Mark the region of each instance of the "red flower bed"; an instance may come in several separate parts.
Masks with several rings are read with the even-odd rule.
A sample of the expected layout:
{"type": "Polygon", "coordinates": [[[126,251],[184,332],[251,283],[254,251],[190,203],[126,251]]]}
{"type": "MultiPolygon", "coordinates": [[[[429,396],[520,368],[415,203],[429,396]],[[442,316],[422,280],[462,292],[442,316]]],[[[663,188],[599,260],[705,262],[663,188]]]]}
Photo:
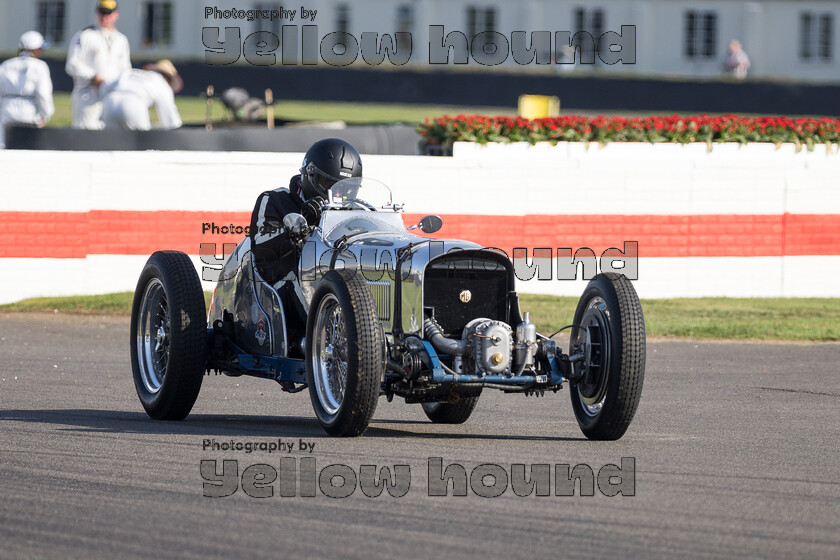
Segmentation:
{"type": "Polygon", "coordinates": [[[607,117],[603,116],[589,117],[573,115],[530,120],[520,117],[473,115],[446,116],[423,120],[417,127],[426,144],[440,144],[445,147],[456,141],[477,142],[483,144],[490,142],[528,142],[532,144],[543,141],[554,143],[561,141],[606,143],[613,142],[674,142],[678,143],[703,142],[709,144],[723,142],[737,142],[743,144],[754,142],[784,143],[789,142],[812,149],[815,144],[840,143],[840,119],[824,119],[775,117],[741,117],[733,115],[712,116],[654,116],[642,118],[607,117]]]}

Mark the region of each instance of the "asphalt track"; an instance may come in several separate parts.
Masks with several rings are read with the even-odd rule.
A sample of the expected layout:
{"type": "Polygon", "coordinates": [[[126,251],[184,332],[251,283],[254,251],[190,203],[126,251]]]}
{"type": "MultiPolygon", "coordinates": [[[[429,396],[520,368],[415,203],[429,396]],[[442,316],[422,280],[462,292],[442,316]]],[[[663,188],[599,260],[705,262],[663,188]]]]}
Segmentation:
{"type": "Polygon", "coordinates": [[[326,437],[314,418],[307,393],[284,394],[274,382],[248,378],[206,377],[194,412],[183,422],[154,422],[143,413],[134,391],[128,356],[127,319],[29,314],[0,314],[0,557],[5,558],[430,558],[679,557],[702,558],[839,558],[840,547],[840,345],[767,344],[649,341],[646,379],[641,405],[629,432],[618,442],[591,442],[583,439],[574,419],[566,390],[540,399],[486,391],[471,419],[459,427],[428,423],[419,406],[381,400],[372,424],[363,438],[342,440],[326,437]],[[240,471],[253,464],[280,465],[281,457],[301,458],[314,456],[318,471],[329,465],[410,465],[411,483],[404,497],[367,497],[359,487],[347,498],[282,496],[255,499],[241,489],[227,498],[204,498],[200,460],[237,460],[240,471]],[[595,471],[624,457],[635,457],[634,495],[607,497],[596,487],[594,496],[554,496],[538,496],[518,497],[510,487],[499,497],[428,496],[428,458],[443,457],[443,465],[462,464],[468,474],[481,463],[497,464],[511,474],[513,463],[588,465],[595,471]],[[277,442],[295,442],[291,453],[202,449],[205,438],[223,442],[277,442]],[[314,446],[311,453],[297,449],[301,440],[314,446]]]}

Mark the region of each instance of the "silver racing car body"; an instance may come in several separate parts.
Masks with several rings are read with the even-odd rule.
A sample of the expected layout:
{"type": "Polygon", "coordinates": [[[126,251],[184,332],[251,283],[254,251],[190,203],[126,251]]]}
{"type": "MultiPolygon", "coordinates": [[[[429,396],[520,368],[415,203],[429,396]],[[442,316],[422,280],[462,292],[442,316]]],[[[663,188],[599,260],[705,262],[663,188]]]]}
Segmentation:
{"type": "MultiPolygon", "coordinates": [[[[291,393],[308,387],[316,415],[329,434],[358,436],[366,429],[380,395],[420,404],[433,422],[461,423],[470,416],[483,389],[531,395],[558,391],[567,381],[572,387],[572,404],[583,432],[592,439],[617,439],[627,429],[639,399],[644,370],[644,322],[638,298],[627,277],[601,273],[587,287],[572,321],[569,353],[562,352],[551,336],[541,335],[519,305],[512,262],[503,252],[467,241],[427,237],[441,228],[441,218],[427,215],[418,225],[405,228],[401,205],[394,202],[390,188],[369,179],[354,178],[336,183],[318,224],[310,228],[301,215],[287,215],[283,225],[300,250],[297,270],[275,287],[262,280],[247,237],[225,262],[212,298],[201,350],[190,360],[200,362],[201,368],[231,375],[253,375],[274,379],[291,393]],[[295,308],[305,310],[306,337],[291,337],[289,301],[281,297],[278,288],[286,282],[296,296],[295,308]]],[[[154,254],[138,284],[132,327],[135,386],[148,413],[155,417],[185,416],[195,399],[181,406],[161,404],[168,382],[181,374],[170,371],[172,344],[172,284],[186,280],[165,275],[164,253],[154,254]],[[153,315],[149,299],[168,308],[165,317],[153,315]],[[165,354],[166,365],[156,358],[165,354]]]]}

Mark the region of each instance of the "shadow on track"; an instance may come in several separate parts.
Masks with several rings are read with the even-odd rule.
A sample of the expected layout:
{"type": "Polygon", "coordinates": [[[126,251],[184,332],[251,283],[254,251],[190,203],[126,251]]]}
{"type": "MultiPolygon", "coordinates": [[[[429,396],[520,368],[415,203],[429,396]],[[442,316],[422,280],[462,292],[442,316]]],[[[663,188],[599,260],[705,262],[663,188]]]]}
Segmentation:
{"type": "MultiPolygon", "coordinates": [[[[162,421],[150,419],[145,413],[120,411],[85,409],[58,409],[30,410],[13,409],[0,411],[0,421],[15,421],[58,425],[60,430],[132,434],[171,434],[213,436],[273,437],[290,436],[314,438],[329,438],[315,419],[295,416],[227,415],[195,414],[182,421],[162,421]]],[[[584,441],[584,437],[548,437],[502,434],[498,435],[457,432],[417,432],[381,426],[381,424],[413,424],[429,426],[425,421],[374,420],[363,437],[390,437],[436,439],[521,440],[556,441],[584,441]]],[[[438,425],[436,429],[451,428],[438,425]]]]}

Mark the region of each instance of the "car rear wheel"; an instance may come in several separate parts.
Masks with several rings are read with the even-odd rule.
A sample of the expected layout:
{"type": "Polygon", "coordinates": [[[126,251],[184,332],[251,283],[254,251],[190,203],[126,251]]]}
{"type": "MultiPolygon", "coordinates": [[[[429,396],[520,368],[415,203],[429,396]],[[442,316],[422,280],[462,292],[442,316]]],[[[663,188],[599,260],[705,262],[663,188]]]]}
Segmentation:
{"type": "Polygon", "coordinates": [[[457,402],[453,403],[446,402],[434,403],[422,403],[422,407],[426,415],[433,423],[450,424],[460,424],[465,422],[470,416],[478,403],[480,392],[472,396],[460,397],[457,402]]]}
{"type": "Polygon", "coordinates": [[[597,275],[588,285],[578,303],[571,335],[571,354],[583,352],[586,358],[575,366],[576,372],[585,375],[571,384],[570,391],[573,409],[580,427],[586,437],[595,440],[616,440],[623,436],[634,416],[640,399],[644,377],[646,350],[645,324],[641,304],[632,283],[624,275],[607,273],[597,275]]]}
{"type": "Polygon", "coordinates": [[[313,295],[307,325],[306,361],[308,386],[313,407],[320,423],[329,434],[336,436],[359,436],[366,430],[375,410],[380,390],[380,382],[384,374],[384,343],[375,305],[369,290],[361,275],[350,271],[331,271],[326,274],[313,295]]]}
{"type": "Polygon", "coordinates": [[[174,251],[161,251],[153,254],[146,263],[137,285],[133,302],[130,331],[132,368],[136,391],[145,410],[151,418],[166,420],[181,420],[189,414],[199,393],[205,368],[207,332],[204,294],[194,266],[186,254],[174,251]]]}

